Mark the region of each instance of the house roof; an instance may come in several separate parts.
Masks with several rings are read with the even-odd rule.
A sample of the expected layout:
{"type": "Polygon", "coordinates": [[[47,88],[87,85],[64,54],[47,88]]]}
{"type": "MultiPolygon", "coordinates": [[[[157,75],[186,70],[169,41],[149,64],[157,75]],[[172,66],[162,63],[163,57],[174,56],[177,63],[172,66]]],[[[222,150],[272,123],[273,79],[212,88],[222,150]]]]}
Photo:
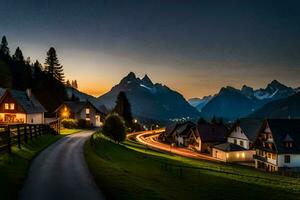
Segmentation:
{"type": "Polygon", "coordinates": [[[215,148],[221,150],[225,152],[236,151],[243,151],[248,150],[238,145],[232,143],[226,142],[224,143],[222,143],[214,146],[213,148],[215,148]]]}
{"type": "Polygon", "coordinates": [[[176,135],[184,137],[188,137],[191,132],[191,128],[196,126],[195,125],[193,122],[188,121],[184,123],[179,125],[176,129],[175,131],[176,135]]]}
{"type": "Polygon", "coordinates": [[[46,110],[35,97],[32,93],[30,98],[25,91],[16,90],[12,90],[0,88],[0,94],[1,100],[2,102],[2,98],[6,95],[4,94],[10,93],[11,95],[19,105],[23,108],[25,112],[30,114],[35,113],[47,112],[46,110]]]}
{"type": "Polygon", "coordinates": [[[0,88],[0,100],[2,98],[6,91],[6,89],[2,88],[0,88]]]}
{"type": "Polygon", "coordinates": [[[208,123],[204,124],[198,124],[197,126],[196,133],[200,138],[202,142],[212,142],[210,143],[218,142],[222,142],[226,141],[227,134],[228,130],[227,127],[221,124],[215,124],[208,123]]]}
{"type": "Polygon", "coordinates": [[[269,127],[273,136],[273,139],[276,147],[277,153],[300,153],[300,119],[268,119],[267,118],[266,123],[269,127]],[[293,142],[293,147],[289,148],[285,146],[285,143],[287,139],[293,142]]]}
{"type": "MultiPolygon", "coordinates": [[[[72,112],[77,113],[81,111],[87,104],[87,102],[85,101],[65,101],[62,106],[64,105],[68,107],[72,112]]],[[[58,110],[61,106],[57,109],[58,110]]]]}
{"type": "Polygon", "coordinates": [[[263,121],[264,120],[259,119],[249,118],[243,118],[236,122],[235,124],[231,130],[230,132],[232,132],[234,128],[238,125],[240,126],[243,132],[247,137],[250,141],[254,141],[255,140],[258,133],[262,125],[263,121]]]}

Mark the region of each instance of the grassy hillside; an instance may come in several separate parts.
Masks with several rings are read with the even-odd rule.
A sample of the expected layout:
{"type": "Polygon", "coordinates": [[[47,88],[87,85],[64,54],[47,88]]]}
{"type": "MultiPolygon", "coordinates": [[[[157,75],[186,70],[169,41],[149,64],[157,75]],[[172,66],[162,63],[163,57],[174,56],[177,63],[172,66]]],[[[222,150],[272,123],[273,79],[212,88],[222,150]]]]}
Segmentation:
{"type": "Polygon", "coordinates": [[[164,154],[148,150],[138,144],[127,142],[123,145],[119,145],[112,142],[100,135],[96,135],[94,139],[86,143],[85,148],[85,154],[87,162],[91,171],[94,175],[97,183],[109,199],[221,199],[295,199],[299,197],[300,191],[300,179],[285,177],[273,174],[269,174],[244,167],[234,166],[196,160],[164,154]]]}
{"type": "Polygon", "coordinates": [[[42,150],[63,136],[43,135],[43,136],[39,137],[26,145],[22,145],[22,149],[18,149],[17,147],[13,147],[12,151],[12,155],[2,154],[0,156],[0,199],[4,199],[6,200],[13,199],[17,199],[18,192],[22,185],[25,179],[32,159],[42,150]]]}

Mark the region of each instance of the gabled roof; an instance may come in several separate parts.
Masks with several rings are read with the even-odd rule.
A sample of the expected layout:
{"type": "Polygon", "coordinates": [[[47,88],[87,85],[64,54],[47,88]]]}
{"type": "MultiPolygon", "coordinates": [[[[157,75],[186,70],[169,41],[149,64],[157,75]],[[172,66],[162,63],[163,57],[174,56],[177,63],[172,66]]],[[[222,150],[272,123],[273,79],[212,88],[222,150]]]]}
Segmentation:
{"type": "Polygon", "coordinates": [[[96,112],[100,112],[103,113],[96,108],[93,104],[88,101],[65,101],[63,104],[56,109],[56,112],[63,106],[65,105],[66,106],[74,113],[78,113],[82,111],[82,109],[83,109],[88,105],[92,106],[96,111],[96,112]]]}
{"type": "Polygon", "coordinates": [[[214,124],[208,123],[206,124],[198,124],[197,126],[196,133],[200,138],[202,142],[212,142],[210,143],[219,142],[225,142],[227,136],[228,130],[226,126],[219,124],[214,124]]]}
{"type": "Polygon", "coordinates": [[[234,130],[236,126],[240,126],[243,132],[250,141],[254,141],[255,140],[258,133],[262,125],[263,121],[264,120],[252,118],[242,118],[234,124],[233,128],[231,129],[230,133],[234,130]]]}
{"type": "Polygon", "coordinates": [[[214,146],[214,148],[221,150],[225,152],[236,151],[243,151],[248,150],[238,145],[232,143],[226,142],[224,143],[222,143],[214,146]]]}
{"type": "Polygon", "coordinates": [[[6,91],[6,89],[2,88],[0,88],[0,100],[2,98],[6,91]]]}
{"type": "Polygon", "coordinates": [[[59,106],[56,111],[58,111],[61,107],[62,106],[64,106],[64,105],[68,107],[73,113],[77,113],[81,111],[87,104],[87,102],[85,101],[66,101],[60,106],[59,106]]]}
{"type": "Polygon", "coordinates": [[[176,135],[184,137],[188,137],[191,132],[191,128],[196,126],[195,125],[193,122],[188,121],[184,123],[179,125],[176,129],[175,131],[176,135]]]}
{"type": "Polygon", "coordinates": [[[268,124],[269,127],[273,136],[273,138],[277,151],[277,153],[283,154],[284,153],[300,153],[300,119],[267,119],[265,124],[268,124]],[[289,138],[293,140],[293,147],[289,148],[285,146],[285,141],[288,137],[289,138]]]}
{"type": "Polygon", "coordinates": [[[30,97],[29,98],[25,91],[16,90],[12,90],[0,88],[0,99],[2,103],[2,101],[5,95],[10,94],[15,100],[24,110],[25,112],[29,114],[36,113],[47,112],[46,110],[35,97],[32,93],[30,97]]]}

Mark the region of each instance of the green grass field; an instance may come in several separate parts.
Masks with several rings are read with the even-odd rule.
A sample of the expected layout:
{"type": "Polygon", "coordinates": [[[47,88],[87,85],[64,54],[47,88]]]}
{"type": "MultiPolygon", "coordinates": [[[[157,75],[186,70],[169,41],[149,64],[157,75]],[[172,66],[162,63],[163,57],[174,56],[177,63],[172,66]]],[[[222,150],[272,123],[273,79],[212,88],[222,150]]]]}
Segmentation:
{"type": "Polygon", "coordinates": [[[126,141],[123,145],[116,144],[98,134],[93,136],[94,140],[88,141],[85,145],[85,154],[88,165],[98,185],[109,199],[240,199],[300,199],[300,179],[270,174],[258,171],[245,167],[233,165],[228,165],[190,159],[178,156],[169,155],[145,149],[142,145],[126,141]]]}
{"type": "Polygon", "coordinates": [[[60,135],[68,135],[77,133],[84,130],[82,129],[72,129],[62,128],[60,132],[60,135]]]}
{"type": "Polygon", "coordinates": [[[0,154],[0,199],[6,200],[11,199],[17,199],[17,194],[23,183],[26,177],[30,164],[32,160],[39,152],[62,137],[61,135],[56,136],[50,135],[44,135],[39,137],[26,145],[22,145],[22,149],[18,149],[15,145],[12,149],[12,155],[5,154],[7,153],[0,154]]]}

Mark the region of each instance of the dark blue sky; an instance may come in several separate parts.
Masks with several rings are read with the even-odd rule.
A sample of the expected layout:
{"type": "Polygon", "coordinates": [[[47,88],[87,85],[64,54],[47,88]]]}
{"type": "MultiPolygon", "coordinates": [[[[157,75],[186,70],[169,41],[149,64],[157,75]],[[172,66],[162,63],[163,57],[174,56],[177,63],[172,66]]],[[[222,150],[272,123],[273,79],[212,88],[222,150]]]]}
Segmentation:
{"type": "Polygon", "coordinates": [[[230,85],[240,87],[244,84],[261,87],[274,78],[293,86],[300,86],[300,1],[203,1],[149,0],[145,1],[139,0],[134,1],[100,0],[61,1],[57,0],[46,1],[40,0],[0,0],[0,34],[7,36],[12,49],[19,45],[26,56],[30,56],[34,59],[44,60],[46,50],[51,46],[56,47],[68,78],[78,79],[82,89],[93,94],[99,94],[105,92],[123,76],[130,71],[134,71],[140,75],[147,73],[156,81],[164,83],[181,92],[187,97],[201,96],[217,92],[223,85],[230,85]]]}

